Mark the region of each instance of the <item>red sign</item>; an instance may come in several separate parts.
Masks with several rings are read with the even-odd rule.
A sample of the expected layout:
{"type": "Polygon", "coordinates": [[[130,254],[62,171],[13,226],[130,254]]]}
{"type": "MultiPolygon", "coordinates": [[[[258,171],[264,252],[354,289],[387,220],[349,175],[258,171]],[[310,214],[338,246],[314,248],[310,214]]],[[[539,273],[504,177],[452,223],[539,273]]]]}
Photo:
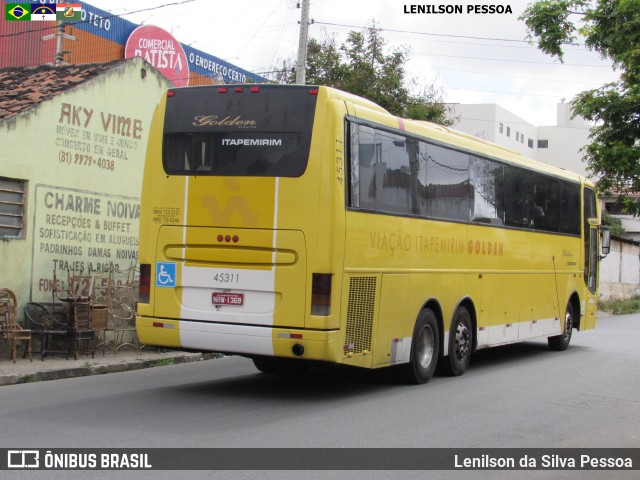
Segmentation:
{"type": "Polygon", "coordinates": [[[133,31],[127,41],[125,48],[125,58],[132,58],[139,56],[151,64],[177,87],[189,86],[189,70],[187,57],[181,44],[169,33],[159,27],[151,26],[140,26],[133,31]]]}

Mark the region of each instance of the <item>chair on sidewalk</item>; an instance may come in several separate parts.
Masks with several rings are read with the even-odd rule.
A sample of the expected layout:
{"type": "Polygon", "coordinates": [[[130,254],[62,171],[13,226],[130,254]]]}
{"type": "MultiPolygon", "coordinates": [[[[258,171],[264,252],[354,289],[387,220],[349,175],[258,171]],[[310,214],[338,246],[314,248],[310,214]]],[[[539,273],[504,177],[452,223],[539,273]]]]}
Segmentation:
{"type": "Polygon", "coordinates": [[[74,359],[77,359],[80,353],[90,354],[94,359],[95,352],[96,336],[96,332],[92,327],[92,313],[91,302],[87,299],[77,299],[71,305],[71,319],[69,333],[70,348],[73,348],[74,359]],[[81,348],[85,345],[86,349],[81,348]]]}
{"type": "Polygon", "coordinates": [[[30,361],[32,361],[31,342],[31,330],[24,328],[17,323],[17,299],[15,293],[9,289],[4,288],[0,290],[0,340],[9,342],[11,346],[11,357],[14,363],[16,363],[16,350],[18,342],[26,341],[25,356],[28,351],[30,361]]]}
{"type": "Polygon", "coordinates": [[[43,360],[47,354],[64,354],[68,360],[68,350],[67,346],[68,334],[68,322],[66,314],[64,312],[64,305],[57,303],[50,304],[42,303],[27,303],[24,308],[25,319],[29,328],[34,336],[40,336],[40,350],[41,360],[43,360]],[[55,349],[55,342],[59,343],[64,342],[64,349],[55,349]]]}
{"type": "Polygon", "coordinates": [[[98,338],[98,347],[102,347],[104,356],[105,348],[111,348],[114,354],[118,353],[120,349],[130,346],[140,353],[143,347],[138,341],[135,326],[135,305],[137,298],[135,275],[136,275],[136,264],[132,263],[131,267],[125,271],[110,269],[107,275],[96,275],[94,284],[93,327],[97,332],[98,338]],[[126,274],[126,280],[120,279],[116,281],[115,274],[126,274]],[[104,307],[108,318],[102,318],[102,323],[96,315],[105,314],[104,307]]]}

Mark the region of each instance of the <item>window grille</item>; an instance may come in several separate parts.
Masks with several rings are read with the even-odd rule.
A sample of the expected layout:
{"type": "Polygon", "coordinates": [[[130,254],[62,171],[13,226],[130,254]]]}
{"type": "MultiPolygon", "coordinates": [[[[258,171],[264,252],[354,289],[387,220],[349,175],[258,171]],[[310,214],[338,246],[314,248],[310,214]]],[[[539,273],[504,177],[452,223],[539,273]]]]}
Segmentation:
{"type": "Polygon", "coordinates": [[[24,238],[24,210],[27,181],[0,177],[0,239],[15,239],[24,238]]]}

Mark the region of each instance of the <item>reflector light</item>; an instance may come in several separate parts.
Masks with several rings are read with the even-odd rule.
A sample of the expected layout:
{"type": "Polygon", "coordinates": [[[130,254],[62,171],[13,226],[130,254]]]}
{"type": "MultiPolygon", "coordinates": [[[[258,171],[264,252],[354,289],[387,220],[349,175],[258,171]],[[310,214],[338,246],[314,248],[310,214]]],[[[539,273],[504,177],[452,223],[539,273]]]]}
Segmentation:
{"type": "Polygon", "coordinates": [[[219,87],[218,89],[218,93],[227,93],[227,87],[219,87]]]}
{"type": "Polygon", "coordinates": [[[309,94],[312,95],[318,95],[318,91],[320,91],[316,88],[313,88],[309,90],[309,94]]]}
{"type": "Polygon", "coordinates": [[[151,270],[151,264],[140,264],[139,287],[139,303],[149,303],[150,299],[150,292],[151,270]]]}
{"type": "Polygon", "coordinates": [[[235,89],[234,89],[236,93],[240,93],[243,92],[244,89],[241,87],[235,87],[235,89]]]}
{"type": "Polygon", "coordinates": [[[228,242],[238,243],[239,241],[239,236],[237,235],[232,235],[234,236],[229,235],[223,236],[225,235],[219,234],[216,238],[218,242],[222,243],[223,242],[230,243],[228,242]]]}
{"type": "Polygon", "coordinates": [[[173,329],[175,325],[171,324],[167,324],[160,322],[153,322],[152,326],[156,328],[160,328],[173,329]]]}
{"type": "Polygon", "coordinates": [[[282,333],[281,333],[279,333],[277,334],[278,338],[289,339],[303,339],[303,334],[282,333]]]}
{"type": "Polygon", "coordinates": [[[168,90],[167,93],[167,97],[174,97],[175,95],[175,91],[173,90],[168,90]]]}
{"type": "Polygon", "coordinates": [[[311,315],[320,315],[327,316],[331,314],[331,290],[332,274],[326,274],[314,273],[312,276],[312,296],[311,315]]]}
{"type": "Polygon", "coordinates": [[[260,91],[260,87],[256,86],[252,86],[250,89],[250,92],[253,93],[259,93],[260,91]]]}

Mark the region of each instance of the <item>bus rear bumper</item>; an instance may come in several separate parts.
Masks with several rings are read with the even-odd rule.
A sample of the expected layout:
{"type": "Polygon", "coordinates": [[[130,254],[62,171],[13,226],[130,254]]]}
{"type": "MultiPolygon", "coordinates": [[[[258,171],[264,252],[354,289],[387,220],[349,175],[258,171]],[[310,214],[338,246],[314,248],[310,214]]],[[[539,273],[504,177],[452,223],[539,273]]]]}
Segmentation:
{"type": "Polygon", "coordinates": [[[330,362],[341,362],[343,352],[338,349],[338,330],[324,331],[230,324],[167,319],[139,316],[136,320],[136,329],[139,340],[142,344],[201,351],[248,355],[276,356],[330,362]],[[294,350],[299,353],[302,349],[302,354],[295,355],[294,350]]]}

